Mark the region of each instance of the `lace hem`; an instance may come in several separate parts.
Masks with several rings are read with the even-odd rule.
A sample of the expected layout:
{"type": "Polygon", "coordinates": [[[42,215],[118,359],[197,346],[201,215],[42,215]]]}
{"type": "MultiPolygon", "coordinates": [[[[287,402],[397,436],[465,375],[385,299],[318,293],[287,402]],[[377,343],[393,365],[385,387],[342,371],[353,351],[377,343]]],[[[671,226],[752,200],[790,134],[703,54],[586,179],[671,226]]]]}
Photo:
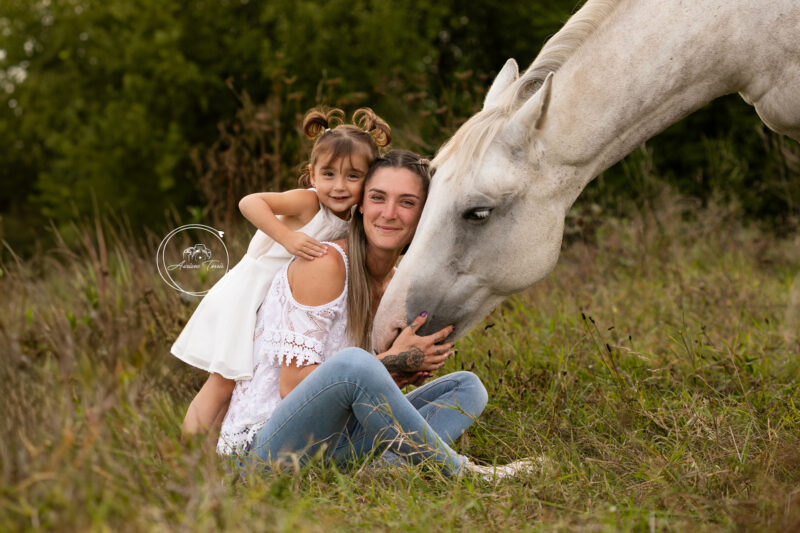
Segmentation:
{"type": "Polygon", "coordinates": [[[289,331],[265,330],[255,341],[255,356],[258,361],[264,361],[275,367],[279,367],[283,364],[290,364],[293,359],[298,367],[314,364],[323,363],[324,343],[304,335],[289,331]]]}
{"type": "Polygon", "coordinates": [[[217,454],[224,456],[246,453],[249,445],[263,424],[259,424],[243,428],[242,430],[234,432],[220,434],[216,448],[217,454]]]}

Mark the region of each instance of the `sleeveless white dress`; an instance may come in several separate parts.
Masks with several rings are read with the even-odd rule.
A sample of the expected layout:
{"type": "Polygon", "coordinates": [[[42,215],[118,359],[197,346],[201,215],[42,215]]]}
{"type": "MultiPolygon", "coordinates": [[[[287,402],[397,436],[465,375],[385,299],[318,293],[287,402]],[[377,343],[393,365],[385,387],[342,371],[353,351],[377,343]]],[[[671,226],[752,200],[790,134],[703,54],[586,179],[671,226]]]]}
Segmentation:
{"type": "MultiPolygon", "coordinates": [[[[253,348],[256,314],[276,273],[292,259],[292,255],[282,246],[258,229],[250,243],[247,252],[240,262],[222,277],[204,297],[170,350],[172,354],[189,364],[209,372],[214,372],[232,380],[247,379],[253,376],[253,348]]],[[[340,239],[347,235],[348,224],[320,203],[320,210],[307,224],[298,230],[322,242],[340,239]]]]}
{"type": "MultiPolygon", "coordinates": [[[[254,339],[252,345],[254,371],[252,379],[238,380],[234,388],[228,410],[223,421],[217,446],[217,452],[222,455],[244,452],[256,434],[266,423],[281,400],[279,386],[281,367],[283,363],[291,363],[294,358],[296,366],[322,363],[334,354],[349,346],[346,331],[347,316],[346,308],[349,273],[346,269],[345,285],[339,296],[329,303],[319,306],[309,306],[298,303],[293,297],[287,274],[290,262],[284,266],[275,277],[257,314],[254,339]]],[[[347,269],[347,259],[343,250],[336,244],[327,243],[342,255],[347,269]]]]}

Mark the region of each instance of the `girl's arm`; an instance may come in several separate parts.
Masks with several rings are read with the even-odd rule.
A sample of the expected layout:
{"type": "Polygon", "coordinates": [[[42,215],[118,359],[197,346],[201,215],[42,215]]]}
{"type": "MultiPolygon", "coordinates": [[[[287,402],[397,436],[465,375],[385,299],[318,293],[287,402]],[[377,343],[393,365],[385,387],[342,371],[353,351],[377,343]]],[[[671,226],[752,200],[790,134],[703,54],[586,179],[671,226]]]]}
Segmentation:
{"type": "MultiPolygon", "coordinates": [[[[294,299],[300,304],[310,306],[321,306],[334,300],[344,291],[346,271],[343,257],[338,253],[332,253],[313,261],[297,260],[290,265],[288,273],[289,283],[294,299]]],[[[279,387],[281,398],[285,397],[292,390],[319,365],[313,364],[302,366],[297,366],[295,358],[288,362],[284,363],[281,370],[279,387]]],[[[321,335],[329,335],[326,330],[321,335]]]]}
{"type": "Polygon", "coordinates": [[[256,193],[245,196],[239,203],[239,208],[242,214],[259,229],[283,246],[292,254],[307,260],[324,255],[326,250],[319,242],[303,233],[295,230],[305,225],[319,211],[319,201],[315,192],[307,189],[297,189],[281,193],[256,193]],[[279,219],[276,215],[281,215],[284,219],[279,219]]]}

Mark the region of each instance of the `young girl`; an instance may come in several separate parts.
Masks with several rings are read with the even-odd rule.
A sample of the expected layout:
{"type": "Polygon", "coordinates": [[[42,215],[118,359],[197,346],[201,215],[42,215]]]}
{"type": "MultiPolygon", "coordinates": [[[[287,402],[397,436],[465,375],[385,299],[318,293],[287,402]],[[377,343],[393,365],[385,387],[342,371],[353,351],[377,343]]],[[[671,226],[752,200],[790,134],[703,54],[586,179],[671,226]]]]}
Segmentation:
{"type": "Polygon", "coordinates": [[[315,188],[293,190],[282,193],[258,193],[245,196],[239,204],[242,214],[258,228],[243,259],[214,285],[201,302],[171,349],[171,353],[186,362],[212,373],[189,406],[182,427],[184,433],[191,434],[208,429],[221,420],[227,407],[236,380],[250,379],[253,372],[253,342],[256,314],[276,273],[293,255],[310,260],[327,252],[319,241],[333,241],[345,236],[352,207],[360,201],[363,180],[370,165],[379,155],[379,149],[391,143],[390,127],[367,107],[354,112],[351,125],[342,124],[344,113],[336,108],[325,113],[317,109],[307,112],[303,122],[304,135],[315,140],[308,165],[299,179],[301,186],[315,188]]]}

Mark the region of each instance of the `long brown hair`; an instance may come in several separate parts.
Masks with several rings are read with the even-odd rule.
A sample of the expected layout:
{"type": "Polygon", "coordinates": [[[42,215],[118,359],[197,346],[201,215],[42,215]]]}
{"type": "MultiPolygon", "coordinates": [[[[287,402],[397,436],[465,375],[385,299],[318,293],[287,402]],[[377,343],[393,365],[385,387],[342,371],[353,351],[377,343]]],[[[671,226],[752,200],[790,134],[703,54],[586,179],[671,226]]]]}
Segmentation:
{"type": "MultiPolygon", "coordinates": [[[[368,270],[366,263],[366,247],[367,243],[362,214],[357,208],[351,217],[347,243],[347,257],[349,272],[349,280],[347,288],[347,306],[348,320],[346,329],[350,342],[366,350],[371,350],[371,343],[370,339],[373,319],[372,310],[372,297],[376,282],[368,270]]],[[[384,168],[396,168],[409,170],[420,178],[425,200],[427,196],[430,180],[430,168],[429,161],[412,152],[404,150],[394,150],[374,160],[364,180],[364,189],[377,170],[384,168]]]]}
{"type": "Polygon", "coordinates": [[[344,112],[337,108],[320,108],[312,109],[306,113],[303,122],[303,132],[307,138],[315,140],[308,162],[302,166],[299,181],[301,187],[311,187],[310,170],[317,162],[322,153],[331,161],[359,152],[366,157],[368,165],[380,155],[380,150],[391,143],[391,129],[387,123],[379,117],[369,108],[361,108],[355,111],[352,117],[352,124],[344,124],[344,112]]]}

